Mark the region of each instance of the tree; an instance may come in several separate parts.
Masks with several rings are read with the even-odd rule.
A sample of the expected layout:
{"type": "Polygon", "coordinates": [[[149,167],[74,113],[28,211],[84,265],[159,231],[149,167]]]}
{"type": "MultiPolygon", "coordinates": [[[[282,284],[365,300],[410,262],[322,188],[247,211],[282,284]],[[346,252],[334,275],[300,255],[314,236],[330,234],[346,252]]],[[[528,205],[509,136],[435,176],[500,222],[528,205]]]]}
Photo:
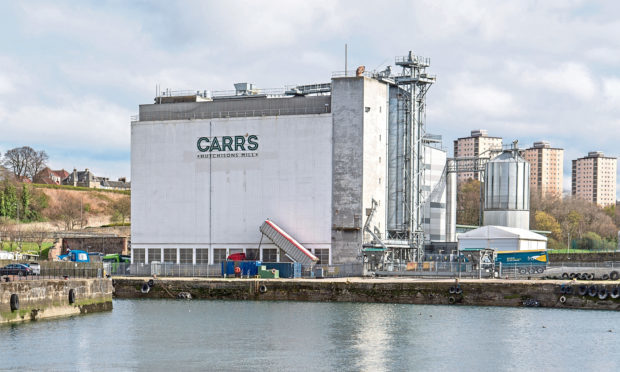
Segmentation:
{"type": "Polygon", "coordinates": [[[22,147],[16,148],[9,150],[5,153],[3,164],[12,170],[15,175],[20,179],[25,176],[33,179],[35,175],[45,167],[49,156],[43,151],[37,151],[28,146],[24,146],[22,147]]]}
{"type": "Polygon", "coordinates": [[[468,225],[480,225],[480,221],[479,214],[480,216],[481,181],[470,179],[460,184],[459,184],[457,198],[457,223],[468,225]]]}
{"type": "Polygon", "coordinates": [[[78,198],[66,195],[58,199],[58,204],[47,210],[47,217],[59,226],[63,226],[67,230],[72,230],[78,225],[82,226],[87,222],[86,213],[83,213],[81,202],[78,198]]]}
{"type": "Polygon", "coordinates": [[[34,182],[35,178],[47,165],[48,156],[45,151],[41,150],[42,151],[35,152],[30,159],[27,171],[27,176],[34,182]]]}
{"type": "Polygon", "coordinates": [[[580,213],[575,210],[571,210],[568,214],[566,219],[568,231],[572,233],[570,234],[575,237],[581,238],[583,234],[584,217],[580,213]]]}
{"type": "Polygon", "coordinates": [[[37,152],[30,147],[24,146],[25,147],[11,149],[6,152],[5,155],[4,163],[8,168],[12,169],[13,173],[19,178],[20,177],[26,176],[27,172],[29,159],[37,152]]]}
{"type": "Polygon", "coordinates": [[[540,230],[551,231],[552,237],[557,240],[562,239],[562,230],[560,225],[554,217],[547,213],[543,211],[537,211],[535,214],[535,223],[533,226],[535,229],[540,230]]]}
{"type": "Polygon", "coordinates": [[[111,203],[111,207],[114,215],[118,215],[118,219],[119,219],[121,223],[124,223],[127,218],[130,218],[131,210],[130,198],[123,197],[111,203]]]}
{"type": "Polygon", "coordinates": [[[18,205],[18,200],[15,186],[7,181],[4,186],[3,195],[3,206],[4,212],[3,216],[8,218],[13,219],[17,217],[18,205]]]}
{"type": "Polygon", "coordinates": [[[46,230],[42,229],[33,229],[28,232],[28,236],[30,240],[36,243],[38,247],[38,253],[41,253],[42,249],[43,242],[50,237],[50,232],[46,230]]]}
{"type": "Polygon", "coordinates": [[[30,202],[30,193],[28,188],[25,183],[22,185],[21,200],[21,212],[19,217],[24,221],[29,221],[30,219],[30,208],[29,210],[30,202]]]}

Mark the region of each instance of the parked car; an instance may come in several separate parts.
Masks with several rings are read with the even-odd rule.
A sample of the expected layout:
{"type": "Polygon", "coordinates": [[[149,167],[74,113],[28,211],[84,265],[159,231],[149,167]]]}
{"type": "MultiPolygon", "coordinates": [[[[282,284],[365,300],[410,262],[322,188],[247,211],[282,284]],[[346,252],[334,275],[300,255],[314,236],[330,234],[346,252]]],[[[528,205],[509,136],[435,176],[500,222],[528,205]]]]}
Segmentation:
{"type": "Polygon", "coordinates": [[[0,268],[0,275],[17,275],[19,276],[34,275],[32,268],[27,265],[23,264],[10,264],[0,268]]]}
{"type": "Polygon", "coordinates": [[[35,262],[32,262],[24,264],[28,266],[32,269],[32,274],[35,275],[40,275],[41,273],[41,268],[39,263],[35,262]]]}

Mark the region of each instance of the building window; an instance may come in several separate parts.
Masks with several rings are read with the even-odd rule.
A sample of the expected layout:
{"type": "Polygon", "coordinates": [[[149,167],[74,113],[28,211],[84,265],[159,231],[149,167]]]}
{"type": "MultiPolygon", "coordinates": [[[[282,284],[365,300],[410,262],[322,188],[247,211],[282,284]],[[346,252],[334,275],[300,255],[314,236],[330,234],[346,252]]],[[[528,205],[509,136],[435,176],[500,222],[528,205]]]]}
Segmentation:
{"type": "Polygon", "coordinates": [[[214,254],[214,261],[213,259],[214,264],[218,264],[226,260],[227,255],[226,254],[226,249],[215,249],[213,250],[214,254]]]}
{"type": "Polygon", "coordinates": [[[263,262],[277,262],[277,249],[263,249],[263,262]]]}
{"type": "Polygon", "coordinates": [[[259,260],[260,258],[259,253],[259,249],[246,249],[246,260],[259,260]]]}
{"type": "Polygon", "coordinates": [[[154,262],[161,262],[161,249],[157,248],[149,248],[148,251],[148,261],[149,263],[154,262]]]}
{"type": "Polygon", "coordinates": [[[177,252],[176,248],[165,248],[164,251],[164,262],[169,263],[176,263],[177,261],[177,252]]]}
{"type": "Polygon", "coordinates": [[[229,249],[229,255],[240,253],[243,253],[243,249],[229,249]]]}
{"type": "Polygon", "coordinates": [[[145,263],[145,249],[141,248],[139,249],[133,249],[133,262],[136,263],[145,263]]]}
{"type": "Polygon", "coordinates": [[[316,249],[315,248],[314,253],[317,258],[319,258],[318,264],[329,264],[329,249],[316,249]]]}
{"type": "Polygon", "coordinates": [[[190,248],[183,248],[179,250],[179,255],[180,263],[183,264],[192,264],[193,262],[193,250],[190,248]]]}
{"type": "Polygon", "coordinates": [[[280,250],[280,262],[293,262],[293,260],[286,255],[286,254],[287,253],[282,250],[280,250]]]}
{"type": "Polygon", "coordinates": [[[208,264],[209,262],[209,250],[207,249],[196,249],[196,264],[208,264]]]}

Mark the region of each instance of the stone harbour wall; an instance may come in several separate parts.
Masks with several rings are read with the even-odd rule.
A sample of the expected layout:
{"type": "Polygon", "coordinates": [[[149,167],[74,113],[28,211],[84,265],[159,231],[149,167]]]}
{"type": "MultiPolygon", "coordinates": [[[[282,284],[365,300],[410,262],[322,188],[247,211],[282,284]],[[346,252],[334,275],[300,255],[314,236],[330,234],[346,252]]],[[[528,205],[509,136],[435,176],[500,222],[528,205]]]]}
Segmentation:
{"type": "Polygon", "coordinates": [[[0,283],[0,323],[17,322],[83,314],[95,312],[112,310],[112,298],[113,288],[111,279],[49,279],[45,280],[28,280],[5,282],[0,283]]]}
{"type": "Polygon", "coordinates": [[[400,303],[419,304],[525,307],[529,306],[558,308],[620,310],[620,299],[611,298],[611,291],[616,287],[620,287],[620,281],[602,281],[584,283],[556,280],[461,280],[458,284],[453,280],[369,279],[354,278],[346,279],[266,279],[153,279],[152,287],[148,287],[148,278],[116,278],[114,282],[114,295],[118,298],[174,298],[185,297],[188,292],[193,299],[264,300],[347,302],[400,303]],[[579,286],[602,288],[607,290],[607,297],[602,300],[599,296],[579,295],[579,286]],[[566,293],[568,286],[572,287],[570,293],[566,293]]]}

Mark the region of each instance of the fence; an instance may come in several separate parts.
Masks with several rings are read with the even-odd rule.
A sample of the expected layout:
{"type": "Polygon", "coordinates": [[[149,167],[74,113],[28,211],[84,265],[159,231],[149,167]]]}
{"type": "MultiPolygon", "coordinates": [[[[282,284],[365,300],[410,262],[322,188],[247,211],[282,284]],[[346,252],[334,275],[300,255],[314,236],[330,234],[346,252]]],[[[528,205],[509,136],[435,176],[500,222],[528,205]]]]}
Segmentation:
{"type": "Polygon", "coordinates": [[[512,264],[500,263],[495,265],[495,271],[497,272],[497,276],[501,278],[508,278],[517,279],[529,277],[537,277],[544,276],[547,266],[543,264],[525,263],[516,263],[512,264]]]}
{"type": "MultiPolygon", "coordinates": [[[[102,263],[106,273],[112,276],[139,276],[146,277],[154,275],[161,277],[222,277],[221,264],[210,265],[206,264],[184,264],[153,262],[149,264],[139,263],[130,264],[128,263],[107,263],[102,263]]],[[[320,276],[328,278],[362,276],[362,263],[353,263],[351,264],[302,266],[302,277],[316,277],[320,271],[320,276]]]]}
{"type": "Polygon", "coordinates": [[[107,262],[103,263],[106,274],[113,276],[139,276],[146,277],[156,275],[162,277],[217,277],[221,276],[221,264],[212,265],[206,264],[183,264],[169,263],[153,262],[149,264],[141,263],[136,263],[132,264],[126,263],[112,263],[107,262]]]}
{"type": "Polygon", "coordinates": [[[577,267],[600,268],[620,268],[620,262],[614,261],[604,261],[602,262],[551,262],[550,265],[552,267],[564,267],[568,268],[577,267]]]}
{"type": "Polygon", "coordinates": [[[348,264],[324,265],[302,266],[302,277],[308,277],[306,278],[315,277],[335,278],[342,277],[358,277],[363,275],[363,267],[361,263],[352,263],[348,264]]]}
{"type": "Polygon", "coordinates": [[[525,264],[520,263],[510,264],[496,263],[498,264],[486,263],[480,265],[470,262],[447,262],[427,261],[418,263],[412,262],[405,264],[396,264],[375,272],[376,275],[383,276],[401,276],[459,278],[509,278],[518,279],[530,277],[537,277],[544,276],[547,266],[533,263],[525,264]]]}
{"type": "Polygon", "coordinates": [[[450,262],[428,261],[422,262],[413,262],[397,264],[393,264],[386,266],[381,270],[375,271],[375,274],[381,276],[407,276],[430,277],[487,277],[492,275],[490,269],[485,267],[479,269],[470,262],[450,262]]]}
{"type": "Polygon", "coordinates": [[[0,275],[4,281],[29,280],[56,279],[81,278],[102,278],[104,275],[104,269],[102,263],[92,263],[64,262],[60,261],[54,262],[41,261],[37,263],[9,260],[0,260],[0,275]],[[14,269],[7,268],[8,265],[13,265],[15,264],[22,264],[27,265],[33,270],[27,273],[26,270],[14,269]]]}

